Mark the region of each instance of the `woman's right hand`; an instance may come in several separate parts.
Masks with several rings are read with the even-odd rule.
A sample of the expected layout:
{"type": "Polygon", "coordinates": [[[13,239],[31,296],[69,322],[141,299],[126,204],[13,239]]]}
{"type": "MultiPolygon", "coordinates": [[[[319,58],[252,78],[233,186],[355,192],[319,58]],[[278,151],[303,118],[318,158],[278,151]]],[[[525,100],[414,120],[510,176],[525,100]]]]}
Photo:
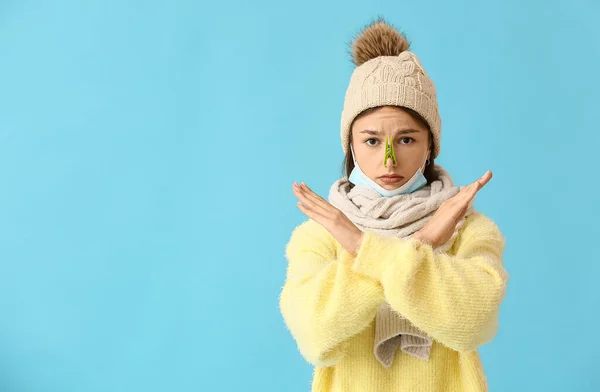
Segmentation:
{"type": "Polygon", "coordinates": [[[492,171],[487,171],[482,177],[471,184],[463,188],[458,194],[442,203],[429,222],[423,228],[412,235],[412,237],[434,247],[442,245],[448,241],[452,236],[456,228],[457,223],[464,217],[468,209],[469,205],[478,191],[486,185],[492,177],[492,171]]]}

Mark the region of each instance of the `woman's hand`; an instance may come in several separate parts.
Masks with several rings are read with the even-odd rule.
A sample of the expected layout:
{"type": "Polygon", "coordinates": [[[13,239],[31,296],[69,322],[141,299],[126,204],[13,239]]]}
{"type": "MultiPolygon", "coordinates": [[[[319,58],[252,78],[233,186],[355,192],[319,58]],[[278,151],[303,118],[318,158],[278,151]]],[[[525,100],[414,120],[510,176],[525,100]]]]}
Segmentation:
{"type": "Polygon", "coordinates": [[[487,171],[482,177],[468,186],[463,188],[458,194],[442,203],[429,222],[420,230],[411,236],[412,237],[430,245],[436,247],[446,243],[452,236],[456,228],[457,223],[465,216],[469,205],[477,193],[483,186],[487,184],[492,177],[491,171],[487,171]]]}
{"type": "Polygon", "coordinates": [[[299,184],[293,183],[293,192],[299,200],[297,204],[298,208],[307,216],[321,225],[332,234],[332,235],[342,246],[346,250],[351,254],[355,255],[359,249],[363,233],[338,209],[333,206],[327,201],[315,193],[304,183],[299,184]]]}

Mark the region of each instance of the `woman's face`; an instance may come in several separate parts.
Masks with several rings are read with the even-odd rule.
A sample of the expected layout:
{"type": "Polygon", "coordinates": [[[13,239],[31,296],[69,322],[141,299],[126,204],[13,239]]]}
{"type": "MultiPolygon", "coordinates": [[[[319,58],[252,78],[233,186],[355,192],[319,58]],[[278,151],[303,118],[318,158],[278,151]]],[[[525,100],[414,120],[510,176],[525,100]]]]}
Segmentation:
{"type": "Polygon", "coordinates": [[[387,190],[393,190],[405,184],[425,163],[429,156],[429,130],[423,122],[415,118],[407,111],[398,107],[385,106],[358,117],[354,122],[352,128],[352,144],[357,162],[361,169],[368,177],[387,190]],[[387,159],[384,166],[387,136],[395,149],[396,165],[394,165],[393,159],[387,159]]]}

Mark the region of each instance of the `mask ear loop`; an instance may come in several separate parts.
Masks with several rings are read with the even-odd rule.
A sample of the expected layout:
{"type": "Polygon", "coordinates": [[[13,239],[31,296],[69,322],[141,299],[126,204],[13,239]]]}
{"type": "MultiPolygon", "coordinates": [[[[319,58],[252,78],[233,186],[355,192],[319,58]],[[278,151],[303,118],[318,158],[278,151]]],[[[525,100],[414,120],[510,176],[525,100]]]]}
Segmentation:
{"type": "Polygon", "coordinates": [[[355,167],[357,163],[355,155],[353,148],[352,143],[350,143],[350,148],[353,161],[355,165],[355,167]]]}

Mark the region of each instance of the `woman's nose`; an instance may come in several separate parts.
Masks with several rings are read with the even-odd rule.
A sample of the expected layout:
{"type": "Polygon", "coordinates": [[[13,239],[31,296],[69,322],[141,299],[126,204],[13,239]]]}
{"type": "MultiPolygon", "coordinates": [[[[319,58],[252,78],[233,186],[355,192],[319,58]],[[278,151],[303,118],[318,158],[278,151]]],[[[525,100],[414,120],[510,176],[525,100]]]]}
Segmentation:
{"type": "Polygon", "coordinates": [[[384,166],[387,168],[395,168],[397,164],[396,163],[395,159],[389,158],[385,161],[384,166]]]}

